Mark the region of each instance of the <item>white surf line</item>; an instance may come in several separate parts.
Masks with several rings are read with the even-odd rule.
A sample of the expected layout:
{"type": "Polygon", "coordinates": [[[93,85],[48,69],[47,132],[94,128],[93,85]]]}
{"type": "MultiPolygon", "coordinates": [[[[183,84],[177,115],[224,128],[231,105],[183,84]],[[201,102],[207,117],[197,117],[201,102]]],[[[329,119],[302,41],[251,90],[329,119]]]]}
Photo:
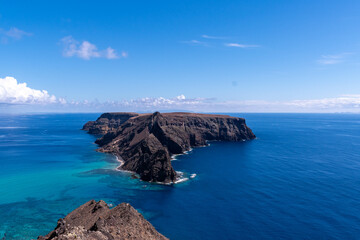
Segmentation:
{"type": "Polygon", "coordinates": [[[137,173],[132,171],[122,169],[121,167],[125,164],[125,162],[122,158],[117,156],[118,155],[113,155],[117,158],[115,159],[121,164],[114,169],[117,171],[130,173],[135,174],[137,173]]]}
{"type": "MultiPolygon", "coordinates": [[[[196,175],[195,173],[191,174],[189,178],[187,177],[183,177],[184,173],[180,171],[176,171],[177,175],[177,179],[173,182],[172,183],[154,182],[153,183],[165,185],[169,185],[176,184],[180,183],[185,182],[196,177],[196,175]]],[[[125,161],[120,157],[114,154],[113,154],[118,162],[121,163],[114,169],[117,171],[130,173],[134,174],[138,174],[135,172],[131,171],[122,169],[122,167],[125,163],[125,161]]],[[[175,154],[171,156],[171,161],[172,161],[176,160],[176,156],[184,155],[189,154],[192,150],[193,152],[193,148],[188,149],[190,150],[184,152],[184,153],[179,154],[175,154]]],[[[205,147],[208,145],[203,145],[205,146],[198,146],[201,147],[205,147]]],[[[142,181],[141,178],[140,180],[142,181]]]]}
{"type": "Polygon", "coordinates": [[[198,174],[194,173],[190,175],[190,179],[194,179],[197,175],[198,174]]]}

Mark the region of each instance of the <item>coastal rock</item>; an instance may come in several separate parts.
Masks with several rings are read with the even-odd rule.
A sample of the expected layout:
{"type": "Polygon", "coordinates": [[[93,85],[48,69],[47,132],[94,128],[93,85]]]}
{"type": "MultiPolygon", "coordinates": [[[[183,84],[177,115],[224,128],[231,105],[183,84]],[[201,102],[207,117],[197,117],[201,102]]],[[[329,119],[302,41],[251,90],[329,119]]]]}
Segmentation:
{"type": "Polygon", "coordinates": [[[110,132],[115,131],[116,131],[119,126],[130,118],[139,115],[136,113],[121,112],[117,113],[105,113],[100,116],[96,121],[90,121],[85,124],[82,129],[87,131],[91,134],[99,135],[103,135],[110,132]]]}
{"type": "MultiPolygon", "coordinates": [[[[152,114],[138,114],[129,118],[115,129],[110,127],[102,126],[101,129],[111,129],[102,137],[95,141],[100,147],[97,151],[111,153],[123,160],[122,169],[137,172],[142,180],[146,181],[168,183],[177,181],[177,175],[171,164],[171,155],[184,153],[194,147],[203,146],[207,145],[207,141],[242,141],[254,139],[255,136],[251,130],[246,124],[244,119],[225,115],[186,113],[162,113],[156,112],[152,114]]],[[[106,124],[106,121],[101,122],[106,124]]]]}
{"type": "Polygon", "coordinates": [[[145,239],[150,240],[165,240],[168,239],[158,232],[156,230],[147,220],[128,203],[123,203],[111,209],[108,206],[103,200],[98,202],[91,200],[76,209],[64,218],[59,220],[55,229],[45,236],[38,237],[38,240],[91,240],[141,240],[145,239]]]}

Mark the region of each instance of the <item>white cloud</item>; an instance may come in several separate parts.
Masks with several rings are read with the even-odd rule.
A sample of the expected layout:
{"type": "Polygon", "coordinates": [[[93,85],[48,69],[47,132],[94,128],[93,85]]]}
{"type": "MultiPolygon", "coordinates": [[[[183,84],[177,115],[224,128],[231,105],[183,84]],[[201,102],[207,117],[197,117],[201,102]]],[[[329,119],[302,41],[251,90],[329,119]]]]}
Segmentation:
{"type": "Polygon", "coordinates": [[[34,34],[26,32],[15,27],[13,27],[8,30],[5,30],[0,28],[0,36],[2,36],[1,41],[3,43],[7,43],[9,39],[19,40],[23,38],[25,36],[31,36],[34,34]]]}
{"type": "Polygon", "coordinates": [[[7,31],[5,33],[6,36],[16,39],[20,39],[24,36],[31,36],[32,34],[33,33],[29,33],[14,27],[11,28],[7,31]]]}
{"type": "Polygon", "coordinates": [[[92,58],[97,58],[116,59],[122,57],[122,58],[126,58],[127,57],[127,53],[126,52],[122,52],[120,57],[116,52],[114,48],[109,47],[104,50],[98,50],[96,46],[88,41],[82,41],[81,43],[77,41],[71,36],[68,36],[61,39],[61,41],[64,46],[63,52],[63,56],[68,57],[73,57],[73,56],[88,60],[92,58]]]}
{"type": "Polygon", "coordinates": [[[100,57],[100,53],[98,51],[96,46],[87,41],[83,41],[76,52],[79,57],[85,59],[96,58],[100,57]]]}
{"type": "Polygon", "coordinates": [[[178,96],[175,98],[178,100],[184,100],[187,98],[182,94],[178,96]]]}
{"type": "Polygon", "coordinates": [[[128,53],[124,51],[121,53],[121,55],[123,58],[127,58],[128,57],[128,53]]]}
{"type": "Polygon", "coordinates": [[[189,45],[198,46],[208,46],[208,43],[196,40],[191,40],[189,41],[183,41],[181,42],[189,45]]]}
{"type": "Polygon", "coordinates": [[[64,104],[60,104],[54,105],[54,109],[66,111],[83,112],[89,112],[122,111],[147,111],[149,112],[159,110],[189,110],[196,111],[198,107],[205,103],[207,99],[195,98],[191,99],[187,99],[184,95],[180,95],[173,98],[155,97],[147,97],[135,99],[115,101],[109,101],[101,102],[97,100],[93,101],[84,100],[82,101],[68,101],[64,104]]]}
{"type": "Polygon", "coordinates": [[[33,107],[40,106],[33,111],[66,111],[83,112],[120,111],[135,111],[178,110],[182,110],[204,112],[353,112],[360,113],[360,94],[342,95],[338,97],[317,99],[300,100],[278,101],[249,100],[245,101],[220,101],[214,98],[188,98],[182,94],[173,98],[157,97],[148,97],[126,100],[101,102],[97,100],[93,101],[83,100],[84,101],[67,100],[50,95],[46,90],[38,90],[28,87],[26,83],[18,83],[16,79],[12,77],[0,78],[0,104],[14,105],[25,104],[30,105],[33,107]]]}
{"type": "Polygon", "coordinates": [[[205,35],[205,34],[201,36],[202,38],[211,39],[227,39],[225,37],[213,36],[205,35]]]}
{"type": "Polygon", "coordinates": [[[109,59],[114,59],[118,58],[118,57],[114,49],[110,47],[109,46],[106,50],[106,58],[109,59]]]}
{"type": "Polygon", "coordinates": [[[113,102],[114,104],[122,106],[125,106],[137,109],[165,109],[184,108],[188,107],[195,106],[202,103],[205,99],[198,98],[188,99],[182,94],[173,98],[163,98],[165,97],[150,98],[148,97],[130,100],[126,100],[117,102],[113,102]]]}
{"type": "Polygon", "coordinates": [[[352,55],[352,53],[349,53],[345,52],[347,53],[342,53],[334,55],[322,55],[320,59],[317,60],[317,63],[323,65],[329,65],[338,64],[343,62],[347,56],[352,55]]]}
{"type": "MultiPolygon", "coordinates": [[[[183,95],[172,98],[165,98],[161,97],[157,98],[143,98],[127,101],[111,102],[114,107],[122,109],[140,110],[147,111],[180,109],[184,110],[206,112],[360,112],[360,95],[343,95],[338,97],[332,98],[315,99],[305,100],[275,101],[252,100],[238,101],[219,101],[213,98],[187,98],[183,95]]],[[[109,102],[103,104],[104,108],[108,107],[109,102]]]]}
{"type": "Polygon", "coordinates": [[[315,99],[311,100],[295,100],[288,103],[287,104],[287,105],[302,108],[312,109],[313,108],[326,110],[324,109],[351,109],[356,110],[354,109],[360,110],[360,95],[343,95],[338,97],[332,98],[315,99]]]}
{"type": "Polygon", "coordinates": [[[155,98],[148,97],[129,100],[100,102],[98,101],[73,101],[68,103],[68,106],[72,107],[76,106],[79,111],[85,111],[86,108],[89,111],[144,111],[169,110],[167,111],[181,110],[203,112],[356,112],[360,113],[360,95],[345,95],[334,98],[330,98],[306,100],[276,101],[251,100],[239,101],[219,101],[213,98],[187,98],[183,95],[179,95],[179,96],[172,98],[159,97],[155,98]]]}
{"type": "Polygon", "coordinates": [[[317,99],[301,100],[279,101],[263,101],[259,100],[247,101],[234,101],[218,102],[214,104],[219,109],[224,109],[220,111],[226,111],[259,112],[312,112],[317,113],[325,112],[323,113],[340,112],[353,112],[360,113],[360,95],[343,95],[338,97],[317,99]]]}
{"type": "Polygon", "coordinates": [[[18,83],[16,79],[12,77],[6,77],[4,78],[0,78],[0,103],[13,104],[36,104],[57,103],[58,101],[63,102],[66,100],[62,99],[57,100],[57,99],[54,95],[50,95],[46,90],[39,90],[33,89],[28,87],[26,83],[18,83]]]}
{"type": "Polygon", "coordinates": [[[249,45],[245,44],[233,43],[225,43],[224,45],[228,47],[232,47],[243,48],[248,48],[261,47],[258,45],[249,45]]]}

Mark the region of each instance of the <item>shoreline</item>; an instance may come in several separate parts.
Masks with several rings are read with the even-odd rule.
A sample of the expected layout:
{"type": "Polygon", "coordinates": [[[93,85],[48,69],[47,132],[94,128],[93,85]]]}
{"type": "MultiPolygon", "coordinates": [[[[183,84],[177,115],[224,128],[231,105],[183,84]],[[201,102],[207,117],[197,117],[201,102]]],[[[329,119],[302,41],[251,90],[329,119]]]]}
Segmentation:
{"type": "Polygon", "coordinates": [[[207,144],[199,146],[190,147],[190,149],[183,152],[184,153],[177,154],[173,154],[171,157],[171,161],[176,161],[178,156],[186,155],[190,153],[195,149],[193,148],[201,148],[210,146],[210,145],[208,142],[207,144]]]}
{"type": "MultiPolygon", "coordinates": [[[[184,177],[184,172],[178,171],[176,171],[177,175],[177,177],[175,181],[170,183],[156,182],[151,182],[149,183],[154,183],[162,185],[169,185],[182,183],[190,180],[195,178],[197,175],[196,173],[192,173],[189,177],[184,177]]],[[[110,154],[116,157],[116,161],[120,163],[121,164],[116,167],[115,166],[115,171],[131,173],[132,174],[138,174],[135,172],[131,171],[122,169],[122,167],[125,163],[125,161],[120,157],[115,154],[110,154]]],[[[186,155],[193,151],[193,148],[190,148],[190,149],[180,154],[175,154],[171,156],[171,161],[177,160],[176,159],[177,156],[186,155]]],[[[210,145],[205,145],[203,146],[198,146],[201,147],[205,147],[210,145]]],[[[140,178],[139,179],[142,181],[140,178]]]]}
{"type": "Polygon", "coordinates": [[[121,165],[118,165],[115,169],[115,171],[124,172],[135,174],[137,173],[132,171],[122,169],[121,167],[125,164],[125,161],[121,159],[122,158],[114,154],[112,154],[120,164],[121,165]]]}
{"type": "MultiPolygon", "coordinates": [[[[188,177],[184,177],[184,172],[178,171],[175,170],[177,174],[177,179],[173,182],[168,183],[160,182],[147,182],[150,183],[154,183],[162,185],[170,185],[182,183],[193,179],[197,177],[197,173],[188,173],[188,177]]],[[[186,155],[190,154],[195,148],[211,147],[211,142],[220,142],[217,140],[207,140],[205,145],[199,146],[190,147],[190,149],[183,152],[183,153],[171,155],[170,160],[171,161],[176,161],[178,156],[186,155]]],[[[133,174],[137,174],[138,173],[129,170],[125,170],[121,168],[125,163],[125,161],[119,156],[118,155],[109,153],[114,156],[115,156],[116,160],[116,161],[120,163],[115,169],[115,171],[124,172],[133,174]]],[[[247,140],[242,140],[243,143],[247,140]]],[[[139,177],[138,179],[142,181],[139,177]]]]}
{"type": "MultiPolygon", "coordinates": [[[[184,177],[184,172],[178,171],[175,170],[177,174],[177,179],[173,182],[168,183],[160,182],[147,182],[149,183],[153,183],[163,185],[170,185],[182,183],[193,179],[197,177],[197,173],[188,173],[188,176],[184,177]]],[[[171,155],[170,160],[171,161],[176,161],[178,156],[187,155],[191,153],[194,149],[195,148],[200,148],[207,147],[211,146],[211,142],[220,142],[217,140],[207,140],[205,145],[199,146],[190,147],[190,149],[183,152],[183,153],[171,155]]],[[[124,172],[133,174],[137,174],[138,173],[128,170],[121,169],[125,162],[121,157],[111,153],[110,154],[116,157],[116,161],[120,163],[115,169],[115,171],[124,172]]],[[[243,143],[247,140],[242,140],[243,143]]],[[[142,181],[139,177],[138,179],[142,181]]]]}
{"type": "MultiPolygon", "coordinates": [[[[104,113],[95,121],[88,121],[82,128],[90,133],[103,133],[104,135],[95,141],[99,146],[98,152],[103,152],[112,153],[117,156],[117,160],[120,164],[116,168],[117,171],[124,171],[124,169],[137,174],[142,179],[147,182],[179,183],[183,181],[182,175],[178,173],[177,174],[170,161],[179,160],[179,155],[188,154],[196,147],[208,147],[211,140],[226,141],[241,141],[253,139],[255,136],[246,124],[244,119],[221,114],[202,114],[181,112],[163,113],[158,112],[143,114],[120,112],[104,113]]],[[[186,172],[184,176],[188,177],[191,173],[186,172]]]]}
{"type": "Polygon", "coordinates": [[[121,159],[121,158],[114,154],[112,155],[115,156],[116,160],[121,164],[115,168],[117,169],[115,170],[122,171],[126,171],[120,168],[125,164],[125,161],[121,159]]]}

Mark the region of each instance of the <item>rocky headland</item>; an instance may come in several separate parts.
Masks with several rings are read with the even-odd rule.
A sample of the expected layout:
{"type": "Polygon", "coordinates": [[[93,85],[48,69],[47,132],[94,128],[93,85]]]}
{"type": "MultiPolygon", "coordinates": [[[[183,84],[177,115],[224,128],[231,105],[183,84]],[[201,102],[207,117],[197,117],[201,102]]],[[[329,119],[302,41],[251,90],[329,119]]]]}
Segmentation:
{"type": "Polygon", "coordinates": [[[147,220],[128,203],[123,203],[111,209],[108,206],[104,201],[97,201],[91,200],[73,211],[64,218],[59,220],[56,228],[45,236],[38,237],[38,240],[116,240],[169,240],[158,232],[156,230],[147,220]]]}
{"type": "Polygon", "coordinates": [[[152,114],[122,113],[106,113],[101,115],[97,120],[86,123],[83,128],[92,134],[99,134],[104,135],[95,141],[100,147],[97,151],[115,154],[122,162],[121,169],[131,171],[137,173],[143,181],[170,183],[177,181],[177,175],[171,164],[171,156],[175,154],[181,154],[189,150],[193,147],[206,146],[208,141],[242,141],[254,139],[255,136],[249,127],[245,124],[245,119],[226,115],[204,114],[176,112],[174,113],[162,113],[156,112],[152,114]]]}
{"type": "Polygon", "coordinates": [[[140,115],[136,113],[121,112],[117,112],[119,113],[105,113],[100,116],[96,121],[90,121],[88,122],[84,125],[82,130],[86,130],[87,131],[91,134],[98,135],[103,135],[110,132],[117,131],[118,127],[124,122],[130,118],[136,116],[140,115]]]}

